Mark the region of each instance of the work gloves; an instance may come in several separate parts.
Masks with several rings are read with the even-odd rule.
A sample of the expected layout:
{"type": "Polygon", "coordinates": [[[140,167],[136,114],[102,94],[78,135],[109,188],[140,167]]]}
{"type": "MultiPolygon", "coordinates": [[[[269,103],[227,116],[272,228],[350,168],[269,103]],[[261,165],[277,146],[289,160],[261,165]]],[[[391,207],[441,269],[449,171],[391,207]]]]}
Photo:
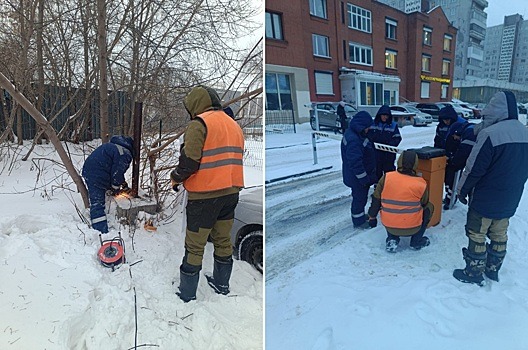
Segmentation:
{"type": "Polygon", "coordinates": [[[179,187],[180,183],[176,181],[172,178],[172,175],[170,179],[171,181],[171,186],[174,191],[177,192],[179,191],[179,187]]]}
{"type": "Polygon", "coordinates": [[[376,227],[378,222],[377,223],[377,218],[371,218],[369,217],[368,221],[369,225],[371,228],[375,228],[376,227]]]}

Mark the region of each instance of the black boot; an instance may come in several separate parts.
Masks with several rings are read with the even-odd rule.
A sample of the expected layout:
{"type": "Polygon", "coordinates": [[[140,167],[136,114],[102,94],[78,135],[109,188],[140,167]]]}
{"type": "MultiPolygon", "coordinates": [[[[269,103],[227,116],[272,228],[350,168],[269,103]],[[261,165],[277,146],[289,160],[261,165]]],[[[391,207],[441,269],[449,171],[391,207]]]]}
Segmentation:
{"type": "Polygon", "coordinates": [[[492,241],[492,245],[487,244],[487,256],[485,272],[486,277],[499,283],[498,272],[501,267],[504,260],[506,254],[506,250],[499,252],[492,249],[493,242],[492,241]]]}
{"type": "Polygon", "coordinates": [[[184,302],[188,302],[196,299],[196,292],[198,284],[199,278],[199,271],[193,272],[186,272],[180,266],[180,279],[179,292],[175,292],[184,302]]]}
{"type": "Polygon", "coordinates": [[[206,275],[207,280],[209,285],[214,289],[216,293],[226,295],[230,292],[229,289],[229,281],[231,274],[233,265],[233,261],[231,256],[227,257],[220,257],[214,256],[214,265],[213,276],[206,275]]]}
{"type": "Polygon", "coordinates": [[[470,253],[466,247],[462,249],[464,260],[466,261],[466,265],[465,269],[455,269],[453,273],[453,277],[462,282],[467,283],[473,283],[483,287],[484,283],[483,273],[485,269],[486,265],[486,253],[477,255],[470,253]]]}

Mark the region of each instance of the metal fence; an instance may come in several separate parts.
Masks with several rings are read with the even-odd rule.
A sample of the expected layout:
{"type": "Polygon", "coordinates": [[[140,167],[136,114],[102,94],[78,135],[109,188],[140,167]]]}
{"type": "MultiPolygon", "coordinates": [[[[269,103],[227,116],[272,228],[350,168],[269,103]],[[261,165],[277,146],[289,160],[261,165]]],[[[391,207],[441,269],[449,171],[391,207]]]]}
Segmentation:
{"type": "MultiPolygon", "coordinates": [[[[85,89],[78,90],[73,88],[46,85],[44,91],[44,97],[41,109],[42,114],[47,118],[55,117],[51,123],[55,130],[59,131],[72,116],[81,113],[79,120],[89,118],[85,132],[84,130],[83,140],[91,140],[100,136],[99,104],[99,95],[98,90],[92,89],[89,94],[90,100],[86,104],[87,94],[85,89]]],[[[119,91],[110,91],[108,101],[109,123],[110,133],[122,133],[123,120],[129,111],[129,107],[127,103],[126,93],[119,91]]],[[[38,128],[34,119],[24,110],[22,110],[22,139],[29,140],[34,138],[38,128]]],[[[6,90],[0,90],[4,95],[8,115],[13,107],[13,99],[6,90]]],[[[1,107],[0,109],[0,130],[4,130],[9,116],[5,116],[1,107]]],[[[16,135],[16,121],[13,129],[16,135]]]]}
{"type": "Polygon", "coordinates": [[[262,116],[256,118],[252,118],[249,123],[244,123],[243,130],[245,141],[245,147],[244,164],[253,167],[263,170],[264,162],[263,128],[262,116]]]}
{"type": "Polygon", "coordinates": [[[265,127],[266,133],[296,133],[295,122],[295,116],[293,110],[266,110],[265,118],[266,118],[265,122],[266,126],[265,127]]]}

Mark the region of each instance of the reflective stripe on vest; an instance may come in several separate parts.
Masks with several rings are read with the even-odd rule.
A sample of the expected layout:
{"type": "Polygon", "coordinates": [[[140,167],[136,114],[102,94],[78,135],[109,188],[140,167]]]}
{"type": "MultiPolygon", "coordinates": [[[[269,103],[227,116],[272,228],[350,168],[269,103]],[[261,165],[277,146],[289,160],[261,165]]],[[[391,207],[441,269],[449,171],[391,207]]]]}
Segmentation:
{"type": "Polygon", "coordinates": [[[244,187],[243,174],[244,140],[242,131],[238,124],[231,118],[221,111],[209,111],[197,116],[206,124],[206,136],[200,162],[199,170],[183,182],[185,188],[191,192],[207,192],[220,190],[232,187],[244,187]]]}
{"type": "Polygon", "coordinates": [[[381,202],[382,206],[380,215],[383,225],[387,227],[404,229],[417,227],[421,225],[423,220],[423,209],[421,205],[421,199],[426,189],[427,185],[423,178],[406,175],[393,171],[385,174],[385,181],[381,197],[381,202]]]}

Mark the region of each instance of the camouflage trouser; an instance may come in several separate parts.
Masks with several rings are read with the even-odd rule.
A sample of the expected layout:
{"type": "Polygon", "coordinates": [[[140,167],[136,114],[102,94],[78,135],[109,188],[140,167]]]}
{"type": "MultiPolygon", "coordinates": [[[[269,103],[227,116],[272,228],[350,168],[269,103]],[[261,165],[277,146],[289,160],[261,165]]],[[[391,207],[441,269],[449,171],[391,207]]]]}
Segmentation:
{"type": "Polygon", "coordinates": [[[468,250],[474,254],[482,254],[486,253],[486,236],[491,240],[490,247],[493,251],[500,253],[505,252],[508,238],[507,235],[507,230],[509,223],[509,218],[499,219],[492,219],[484,217],[474,210],[470,208],[467,215],[467,221],[465,227],[469,242],[468,250]]]}
{"type": "Polygon", "coordinates": [[[186,207],[187,228],[186,229],[185,246],[186,252],[183,260],[182,267],[189,272],[200,271],[205,247],[209,236],[214,246],[214,255],[220,258],[232,257],[232,246],[230,234],[234,218],[234,211],[238,202],[239,194],[236,193],[216,198],[197,200],[189,200],[186,207]]]}

